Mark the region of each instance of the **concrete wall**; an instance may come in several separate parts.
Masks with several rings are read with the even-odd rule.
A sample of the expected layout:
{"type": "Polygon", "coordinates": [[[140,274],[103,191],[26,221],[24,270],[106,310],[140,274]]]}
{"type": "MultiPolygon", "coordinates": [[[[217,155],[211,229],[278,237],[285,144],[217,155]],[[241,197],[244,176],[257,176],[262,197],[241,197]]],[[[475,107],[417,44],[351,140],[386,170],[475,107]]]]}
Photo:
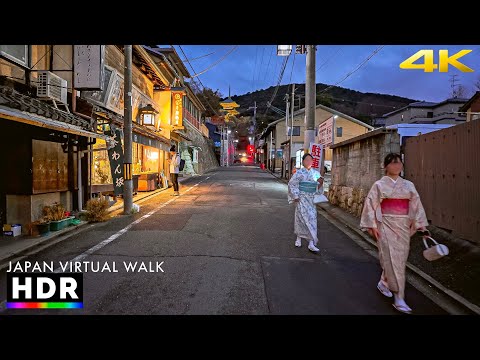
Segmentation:
{"type": "Polygon", "coordinates": [[[381,130],[372,132],[372,136],[366,138],[333,148],[332,182],[330,187],[328,196],[331,203],[340,207],[359,217],[363,207],[364,200],[374,182],[381,178],[384,174],[383,165],[383,161],[386,155],[391,152],[400,152],[400,137],[396,131],[384,132],[381,130]]]}
{"type": "Polygon", "coordinates": [[[28,224],[43,217],[42,210],[44,206],[51,205],[56,202],[61,203],[68,212],[72,210],[71,198],[72,200],[71,192],[56,192],[32,195],[6,195],[7,210],[7,224],[22,224],[22,234],[28,234],[28,224]]]}

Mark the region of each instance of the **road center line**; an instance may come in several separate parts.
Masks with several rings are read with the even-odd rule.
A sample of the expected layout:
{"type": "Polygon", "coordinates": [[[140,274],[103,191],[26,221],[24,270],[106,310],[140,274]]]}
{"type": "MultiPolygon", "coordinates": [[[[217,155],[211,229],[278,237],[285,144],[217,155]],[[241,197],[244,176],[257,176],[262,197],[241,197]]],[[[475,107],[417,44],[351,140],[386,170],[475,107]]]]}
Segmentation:
{"type": "MultiPolygon", "coordinates": [[[[72,262],[81,261],[88,256],[101,249],[107,245],[112,242],[125,233],[133,226],[141,222],[145,219],[149,217],[168,205],[169,204],[177,200],[177,197],[175,197],[162,204],[156,208],[133,222],[101,242],[87,250],[81,254],[69,261],[72,262]]],[[[210,176],[187,189],[185,192],[192,190],[192,189],[210,178],[210,176]]],[[[54,269],[54,273],[60,272],[61,268],[54,269]]]]}

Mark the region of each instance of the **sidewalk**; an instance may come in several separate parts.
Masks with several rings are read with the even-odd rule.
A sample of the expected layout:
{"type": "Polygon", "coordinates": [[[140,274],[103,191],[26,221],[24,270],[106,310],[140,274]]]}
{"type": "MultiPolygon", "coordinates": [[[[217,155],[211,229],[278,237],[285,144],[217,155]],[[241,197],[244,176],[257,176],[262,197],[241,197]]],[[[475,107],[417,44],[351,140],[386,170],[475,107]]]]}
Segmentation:
{"type": "MultiPolygon", "coordinates": [[[[52,231],[40,236],[28,236],[24,235],[15,237],[0,236],[0,269],[8,265],[9,261],[17,260],[29,252],[39,250],[54,244],[67,238],[87,228],[89,223],[83,220],[80,224],[67,227],[67,228],[57,231],[52,231]]],[[[137,203],[145,199],[152,197],[161,192],[171,189],[172,188],[164,188],[149,192],[141,192],[133,196],[133,202],[137,203]]],[[[109,212],[113,215],[118,215],[123,207],[123,200],[120,199],[113,205],[109,208],[109,212]]],[[[179,184],[191,179],[199,176],[184,176],[179,178],[179,184]]],[[[93,223],[89,226],[95,226],[93,223]]]]}
{"type": "MultiPolygon", "coordinates": [[[[410,270],[423,278],[440,291],[453,298],[474,312],[480,315],[480,265],[480,247],[461,239],[456,238],[441,229],[429,225],[428,229],[432,232],[432,237],[449,248],[450,254],[444,258],[433,262],[429,262],[423,258],[424,245],[421,239],[416,236],[412,237],[410,251],[407,266],[410,270]]],[[[359,229],[359,223],[360,219],[340,208],[329,203],[321,203],[318,207],[356,233],[369,243],[376,247],[375,241],[359,229]]],[[[286,180],[272,174],[286,184],[286,180]]]]}

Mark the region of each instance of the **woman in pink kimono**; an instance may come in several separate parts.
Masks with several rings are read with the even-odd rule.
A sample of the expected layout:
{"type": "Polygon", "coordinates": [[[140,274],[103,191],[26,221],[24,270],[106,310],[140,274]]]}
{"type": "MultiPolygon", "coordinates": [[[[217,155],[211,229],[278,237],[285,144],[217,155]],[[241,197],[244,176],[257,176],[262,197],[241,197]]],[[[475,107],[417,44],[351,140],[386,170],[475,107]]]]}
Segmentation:
{"type": "Polygon", "coordinates": [[[378,243],[380,264],[383,270],[380,280],[377,286],[378,290],[385,296],[394,298],[393,306],[399,311],[405,313],[411,313],[412,309],[404,301],[406,262],[409,254],[410,238],[417,230],[427,231],[428,221],[418,193],[413,183],[399,176],[403,169],[401,155],[392,153],[387,155],[384,161],[384,165],[386,176],[374,183],[365,201],[360,224],[361,229],[367,229],[370,235],[374,237],[378,243]]]}
{"type": "Polygon", "coordinates": [[[295,247],[301,247],[301,239],[303,238],[309,241],[308,249],[316,254],[320,250],[315,246],[318,242],[317,233],[317,208],[313,201],[315,192],[317,192],[319,186],[323,186],[323,178],[318,171],[312,168],[313,162],[313,157],[309,154],[305,154],[302,159],[304,167],[299,170],[293,175],[288,184],[288,200],[289,204],[296,203],[295,216],[294,231],[297,236],[295,243],[295,247]]]}

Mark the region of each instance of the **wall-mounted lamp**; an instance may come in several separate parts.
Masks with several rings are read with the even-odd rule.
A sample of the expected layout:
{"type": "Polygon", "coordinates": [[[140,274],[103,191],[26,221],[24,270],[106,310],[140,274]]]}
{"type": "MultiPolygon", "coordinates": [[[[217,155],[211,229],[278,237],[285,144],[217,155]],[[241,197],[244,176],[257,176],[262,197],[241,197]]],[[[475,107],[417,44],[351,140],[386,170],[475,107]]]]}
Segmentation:
{"type": "Polygon", "coordinates": [[[146,106],[141,108],[139,108],[141,124],[145,126],[150,127],[156,128],[156,114],[158,114],[158,110],[157,112],[150,103],[146,106]]]}

